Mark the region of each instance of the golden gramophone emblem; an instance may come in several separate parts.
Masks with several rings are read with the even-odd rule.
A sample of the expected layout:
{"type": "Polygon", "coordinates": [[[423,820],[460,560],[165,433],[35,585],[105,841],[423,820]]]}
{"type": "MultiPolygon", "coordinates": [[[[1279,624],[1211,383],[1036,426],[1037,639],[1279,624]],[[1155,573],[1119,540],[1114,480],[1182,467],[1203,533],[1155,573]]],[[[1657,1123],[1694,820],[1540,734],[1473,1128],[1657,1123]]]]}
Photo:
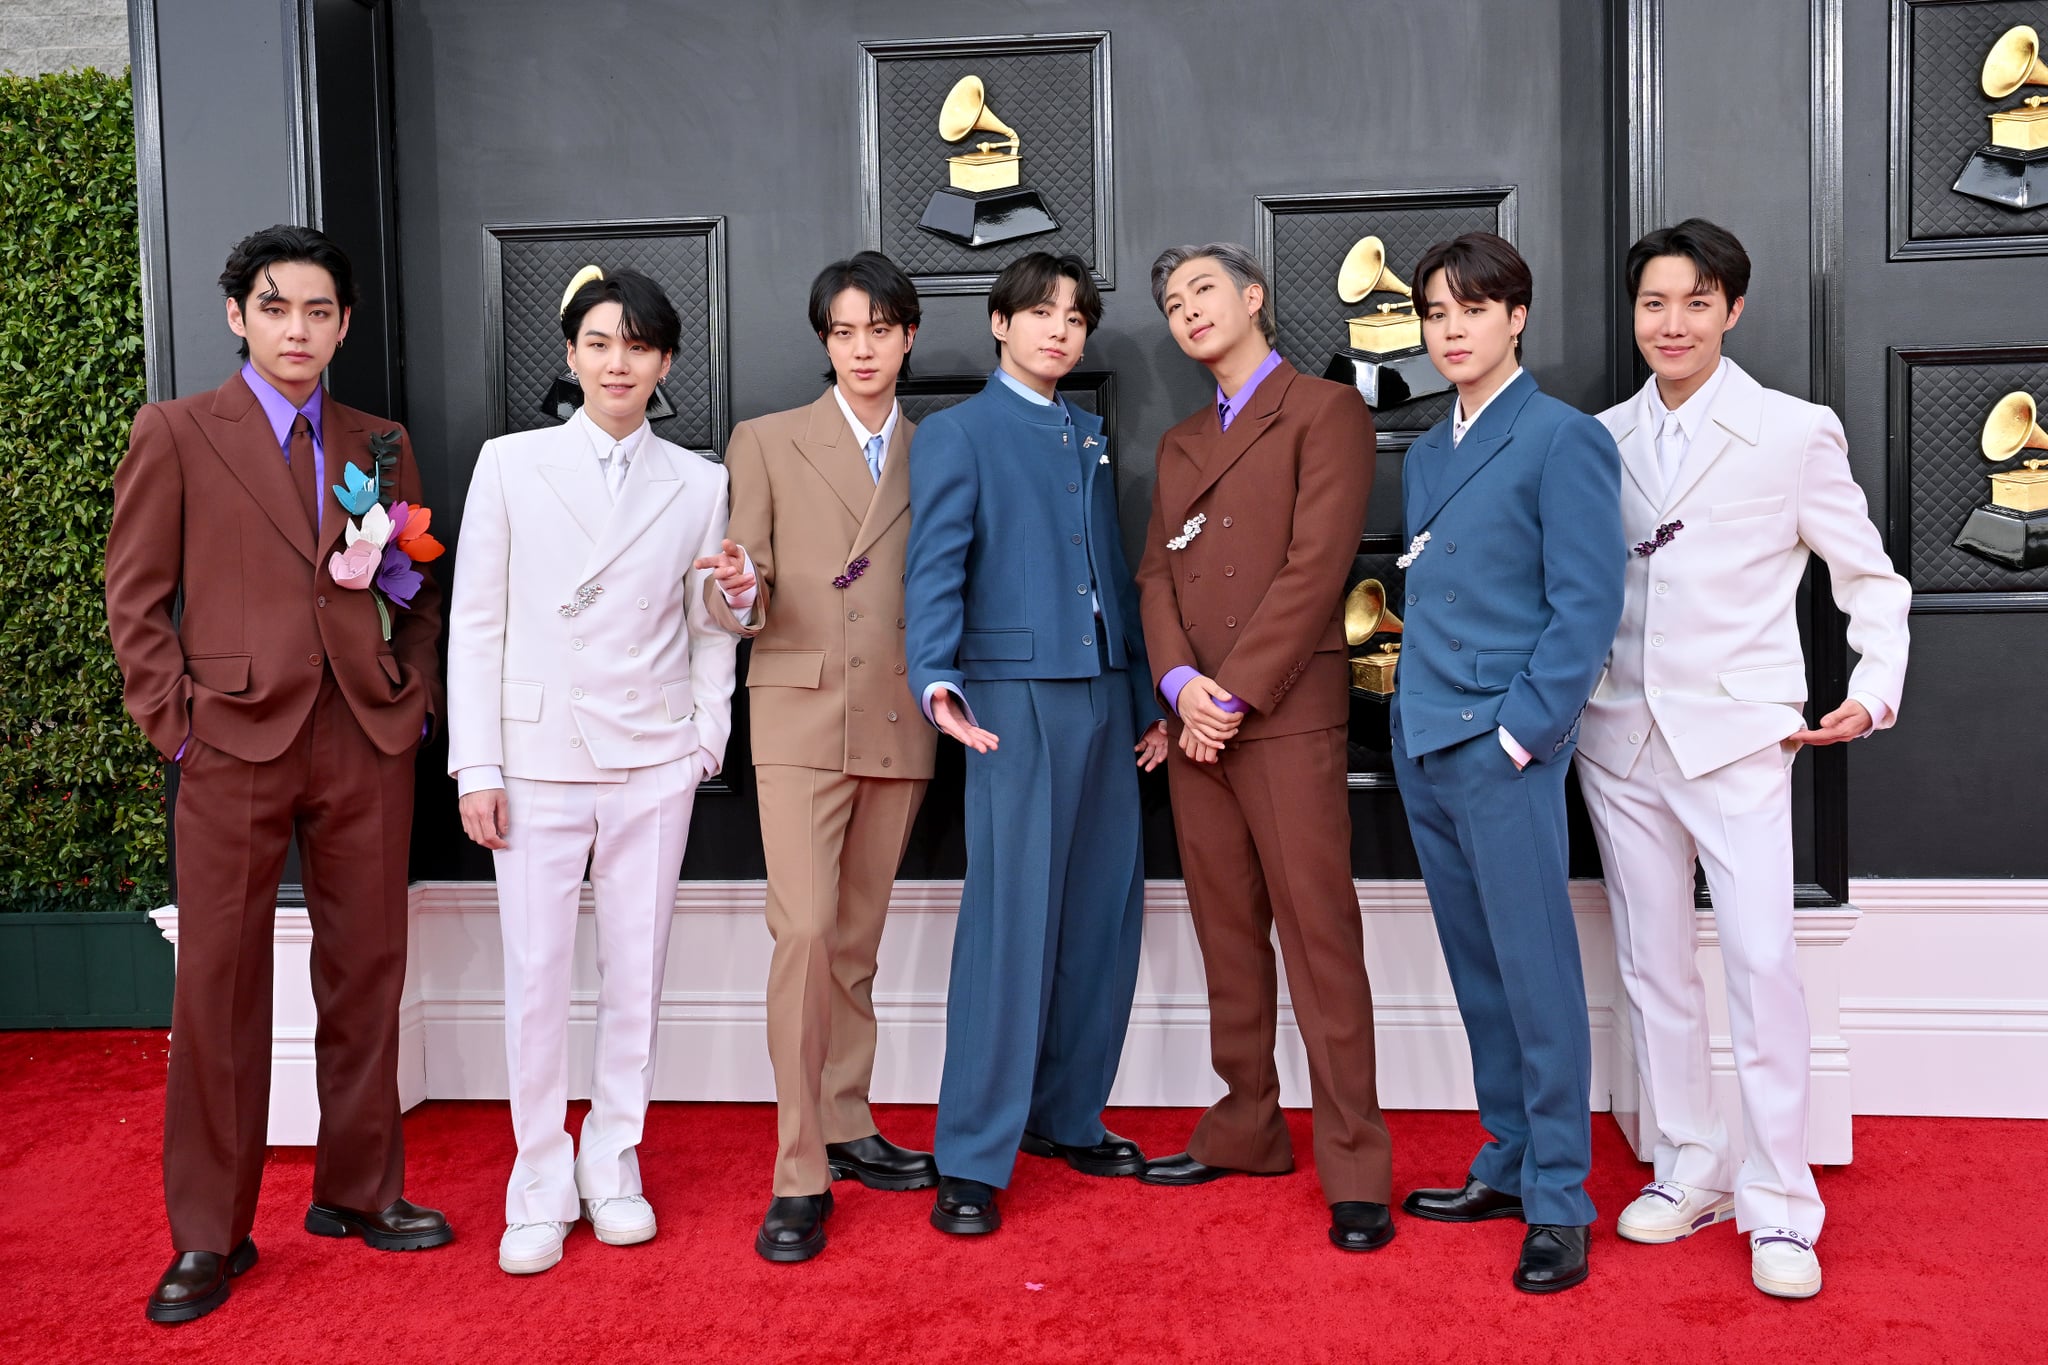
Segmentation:
{"type": "MultiPolygon", "coordinates": [[[[549,383],[543,393],[537,409],[544,415],[558,421],[567,421],[582,404],[584,397],[581,383],[576,374],[565,366],[549,383]]],[[[585,283],[606,278],[603,268],[595,264],[587,264],[576,272],[563,292],[557,315],[565,315],[570,302],[585,283]]],[[[650,422],[675,417],[676,410],[658,382],[647,404],[647,416],[650,422]]]]}
{"type": "MultiPolygon", "coordinates": [[[[1355,649],[1368,643],[1377,635],[1400,635],[1403,631],[1403,622],[1387,607],[1385,587],[1378,579],[1360,580],[1347,594],[1344,605],[1344,622],[1347,645],[1355,649]]],[[[1381,697],[1390,696],[1395,688],[1395,673],[1399,658],[1400,641],[1383,641],[1374,653],[1350,657],[1351,686],[1354,690],[1381,697]]]]}
{"type": "Polygon", "coordinates": [[[993,139],[974,142],[972,149],[947,158],[949,184],[932,193],[919,228],[970,247],[982,247],[1048,231],[1058,226],[1037,191],[1021,185],[1021,136],[990,109],[982,77],[973,74],[962,76],[951,88],[938,114],[939,135],[948,143],[958,143],[978,132],[993,134],[993,139]]]}
{"type": "MultiPolygon", "coordinates": [[[[2048,96],[2032,95],[2013,107],[1989,113],[1990,139],[1969,158],[1952,189],[2013,210],[2032,208],[2048,200],[2048,96]]],[[[1986,97],[2002,101],[2027,86],[2048,86],[2048,64],[2041,60],[2041,41],[2035,28],[2020,24],[2007,30],[1988,51],[1980,75],[1980,87],[1986,97]]]]}
{"type": "Polygon", "coordinates": [[[1449,389],[1452,385],[1435,368],[1425,352],[1411,287],[1388,268],[1384,243],[1376,234],[1361,237],[1348,251],[1337,271],[1337,293],[1345,304],[1369,304],[1366,310],[1347,319],[1347,346],[1333,356],[1324,377],[1355,386],[1372,408],[1390,407],[1449,389]],[[1394,296],[1373,302],[1373,295],[1394,296]]]}
{"type": "Polygon", "coordinates": [[[1992,500],[1972,511],[1953,545],[2011,569],[2031,569],[2048,563],[2048,458],[2025,458],[2029,450],[2048,450],[2048,435],[2038,423],[2036,401],[2028,392],[2014,391],[2001,397],[1989,412],[1981,431],[1980,446],[1984,460],[2009,467],[1991,474],[1992,500]]]}

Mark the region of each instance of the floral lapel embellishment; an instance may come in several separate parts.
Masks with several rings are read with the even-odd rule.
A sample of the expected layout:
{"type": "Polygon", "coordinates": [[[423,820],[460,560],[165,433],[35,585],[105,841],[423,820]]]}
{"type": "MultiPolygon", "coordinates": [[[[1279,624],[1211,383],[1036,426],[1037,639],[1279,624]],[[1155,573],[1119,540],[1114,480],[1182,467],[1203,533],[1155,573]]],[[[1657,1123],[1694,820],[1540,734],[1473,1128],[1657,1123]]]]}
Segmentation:
{"type": "Polygon", "coordinates": [[[1422,554],[1431,538],[1431,532],[1424,531],[1411,540],[1408,551],[1395,559],[1396,566],[1404,570],[1410,567],[1422,554]]]}
{"type": "Polygon", "coordinates": [[[343,464],[343,483],[331,486],[339,504],[356,518],[344,528],[344,548],[330,556],[328,571],[337,588],[368,591],[378,612],[383,640],[392,640],[391,606],[409,608],[424,582],[415,565],[441,557],[445,549],[429,531],[432,511],[424,506],[395,500],[387,507],[378,501],[381,489],[394,481],[399,445],[398,432],[372,434],[369,443],[377,474],[367,474],[352,462],[343,464]]]}
{"type": "MultiPolygon", "coordinates": [[[[1091,436],[1084,439],[1082,446],[1084,450],[1095,446],[1100,443],[1096,437],[1091,436]]],[[[1101,465],[1108,465],[1110,461],[1106,448],[1097,462],[1101,465]]]]}
{"type": "MultiPolygon", "coordinates": [[[[1206,514],[1198,514],[1184,522],[1181,534],[1166,541],[1166,548],[1173,551],[1183,551],[1192,540],[1200,534],[1206,521],[1206,514]]],[[[1104,461],[1108,460],[1105,452],[1104,461]]]]}
{"type": "Polygon", "coordinates": [[[1633,556],[1646,558],[1672,542],[1678,532],[1684,529],[1683,522],[1675,520],[1659,526],[1651,540],[1641,542],[1634,546],[1631,552],[1633,556]]]}
{"type": "Polygon", "coordinates": [[[848,564],[846,572],[835,577],[832,581],[835,588],[846,589],[863,575],[870,566],[870,559],[866,556],[861,556],[848,564]]]}
{"type": "Polygon", "coordinates": [[[377,481],[352,463],[344,464],[343,475],[344,483],[334,485],[332,490],[341,506],[353,516],[362,517],[376,504],[378,495],[377,481]]]}

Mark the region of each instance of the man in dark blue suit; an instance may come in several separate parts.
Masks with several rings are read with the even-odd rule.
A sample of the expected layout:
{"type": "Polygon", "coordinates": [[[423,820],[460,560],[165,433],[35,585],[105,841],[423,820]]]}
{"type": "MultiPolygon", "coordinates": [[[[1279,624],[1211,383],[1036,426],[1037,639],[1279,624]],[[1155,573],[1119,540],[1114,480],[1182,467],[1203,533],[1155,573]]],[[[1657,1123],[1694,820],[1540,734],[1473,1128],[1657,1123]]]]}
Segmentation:
{"type": "Polygon", "coordinates": [[[1520,1216],[1529,1224],[1513,1283],[1527,1292],[1555,1292],[1583,1281],[1593,1204],[1582,1186],[1590,1167],[1590,1043],[1584,985],[1568,886],[1564,783],[1582,710],[1600,673],[1621,613],[1626,554],[1619,509],[1620,462],[1615,444],[1597,420],[1541,392],[1519,365],[1519,342],[1533,288],[1527,262],[1501,237],[1476,232],[1430,248],[1414,272],[1425,343],[1436,366],[1458,385],[1454,412],[1411,446],[1404,463],[1406,626],[1393,713],[1394,767],[1469,1041],[1480,1116],[1491,1135],[1459,1190],[1415,1190],[1403,1204],[1408,1213],[1449,1222],[1520,1216]]]}
{"type": "Polygon", "coordinates": [[[920,424],[910,450],[911,517],[905,602],[908,682],[934,725],[967,747],[965,805],[968,866],[955,933],[935,1154],[941,1177],[931,1223],[949,1234],[983,1234],[999,1227],[995,1190],[1007,1186],[1018,1151],[1060,1159],[1088,1175],[1136,1176],[1145,1164],[1137,1145],[1107,1132],[1100,1117],[1116,1072],[1135,987],[1142,920],[1142,866],[1136,766],[1153,769],[1166,757],[1165,727],[1147,667],[1137,594],[1120,545],[1113,472],[1099,416],[1072,409],[1057,394],[1103,310],[1085,262],[1033,252],[1000,273],[988,302],[1001,365],[980,393],[920,424]]]}

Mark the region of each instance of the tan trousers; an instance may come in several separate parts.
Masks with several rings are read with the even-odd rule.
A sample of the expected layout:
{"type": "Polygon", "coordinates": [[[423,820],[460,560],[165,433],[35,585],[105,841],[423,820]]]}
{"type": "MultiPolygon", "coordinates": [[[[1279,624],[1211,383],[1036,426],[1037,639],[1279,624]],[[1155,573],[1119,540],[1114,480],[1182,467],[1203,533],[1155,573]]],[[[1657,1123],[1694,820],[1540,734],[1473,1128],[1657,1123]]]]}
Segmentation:
{"type": "Polygon", "coordinates": [[[896,872],[927,785],[924,780],[878,779],[791,765],[757,765],[755,772],[767,876],[766,919],[775,941],[767,991],[767,1036],[778,1101],[778,1151],[772,1183],[775,1196],[821,1195],[832,1183],[824,1145],[876,1134],[867,1101],[876,1048],[876,1021],[871,997],[876,957],[896,872]]]}

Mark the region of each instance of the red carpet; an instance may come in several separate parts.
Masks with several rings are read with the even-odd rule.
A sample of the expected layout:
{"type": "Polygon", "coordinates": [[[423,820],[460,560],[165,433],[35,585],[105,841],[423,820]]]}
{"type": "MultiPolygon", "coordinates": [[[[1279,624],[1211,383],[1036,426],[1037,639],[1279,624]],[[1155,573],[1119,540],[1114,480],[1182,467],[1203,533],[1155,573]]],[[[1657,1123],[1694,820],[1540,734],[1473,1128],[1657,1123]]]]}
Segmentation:
{"type": "MultiPolygon", "coordinates": [[[[769,1266],[752,1252],[752,1234],[767,1200],[775,1115],[769,1106],[657,1104],[641,1156],[663,1232],[641,1248],[606,1248],[579,1224],[557,1269],[517,1281],[495,1268],[511,1134],[502,1104],[433,1102],[408,1117],[409,1195],[449,1213],[459,1240],[442,1250],[392,1255],[302,1232],[312,1167],[310,1150],[283,1149],[270,1160],[255,1235],[263,1259],[214,1315],[170,1329],[145,1323],[141,1303],[170,1254],[158,1186],[164,1034],[140,1032],[0,1034],[0,1360],[29,1362],[626,1361],[1353,1361],[2040,1361],[2048,1358],[2048,1256],[2030,1195],[2048,1125],[2027,1121],[1859,1119],[1856,1164],[1820,1176],[1831,1214],[1822,1249],[1827,1288],[1809,1303],[1772,1301],[1750,1288],[1745,1247],[1728,1225],[1673,1247],[1637,1247],[1612,1236],[1613,1217],[1646,1177],[1610,1121],[1597,1115],[1594,1196],[1601,1210],[1589,1284],[1548,1299],[1519,1295],[1508,1283],[1521,1225],[1446,1226],[1400,1217],[1397,1241],[1370,1256],[1339,1253],[1324,1240],[1325,1215],[1311,1174],[1174,1191],[1084,1177],[1048,1161],[1022,1158],[995,1236],[949,1239],[926,1225],[930,1193],[884,1194],[841,1185],[827,1252],[804,1266],[769,1266]]],[[[1469,1113],[1395,1113],[1396,1188],[1455,1182],[1482,1134],[1469,1113]]],[[[1159,1155],[1179,1148],[1194,1116],[1188,1111],[1128,1110],[1111,1115],[1112,1126],[1159,1155]]],[[[885,1109],[884,1129],[907,1144],[929,1141],[930,1108],[885,1109]]],[[[1309,1123],[1292,1114],[1298,1156],[1307,1162],[1309,1123]]]]}

